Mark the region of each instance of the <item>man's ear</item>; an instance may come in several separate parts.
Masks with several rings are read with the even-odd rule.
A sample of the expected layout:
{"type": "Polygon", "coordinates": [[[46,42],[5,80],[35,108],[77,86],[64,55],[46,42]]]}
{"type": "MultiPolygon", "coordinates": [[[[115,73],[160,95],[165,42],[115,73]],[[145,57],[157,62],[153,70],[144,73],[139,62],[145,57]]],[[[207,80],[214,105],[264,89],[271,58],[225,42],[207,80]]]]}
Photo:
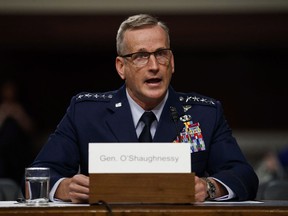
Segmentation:
{"type": "Polygon", "coordinates": [[[172,74],[175,72],[175,68],[174,57],[173,52],[171,58],[172,74]]]}
{"type": "Polygon", "coordinates": [[[115,62],[116,69],[118,73],[121,78],[121,79],[125,80],[124,66],[125,68],[124,59],[121,57],[117,56],[115,62]]]}

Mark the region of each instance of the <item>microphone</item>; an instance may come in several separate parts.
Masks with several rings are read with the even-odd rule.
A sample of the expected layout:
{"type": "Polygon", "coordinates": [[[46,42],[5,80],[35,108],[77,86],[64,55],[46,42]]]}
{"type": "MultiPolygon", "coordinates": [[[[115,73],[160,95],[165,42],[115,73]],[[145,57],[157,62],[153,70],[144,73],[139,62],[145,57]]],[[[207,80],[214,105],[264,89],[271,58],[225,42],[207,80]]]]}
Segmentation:
{"type": "MultiPolygon", "coordinates": [[[[175,107],[171,106],[170,105],[170,110],[171,116],[173,120],[174,124],[175,122],[176,132],[176,139],[177,137],[178,136],[180,131],[178,126],[178,122],[179,116],[177,111],[175,107]]],[[[181,143],[181,136],[179,136],[179,140],[181,143]]]]}

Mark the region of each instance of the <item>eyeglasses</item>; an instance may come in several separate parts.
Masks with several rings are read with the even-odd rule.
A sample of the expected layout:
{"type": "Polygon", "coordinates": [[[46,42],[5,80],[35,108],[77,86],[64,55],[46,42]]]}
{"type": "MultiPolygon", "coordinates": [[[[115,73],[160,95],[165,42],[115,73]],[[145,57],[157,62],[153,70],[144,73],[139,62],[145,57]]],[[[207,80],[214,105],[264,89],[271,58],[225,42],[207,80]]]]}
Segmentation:
{"type": "Polygon", "coordinates": [[[166,48],[164,49],[160,49],[153,52],[137,52],[125,55],[119,56],[125,58],[131,57],[133,64],[139,67],[141,66],[145,66],[148,62],[151,54],[153,54],[159,64],[166,64],[168,63],[171,56],[171,50],[170,48],[166,48]]]}

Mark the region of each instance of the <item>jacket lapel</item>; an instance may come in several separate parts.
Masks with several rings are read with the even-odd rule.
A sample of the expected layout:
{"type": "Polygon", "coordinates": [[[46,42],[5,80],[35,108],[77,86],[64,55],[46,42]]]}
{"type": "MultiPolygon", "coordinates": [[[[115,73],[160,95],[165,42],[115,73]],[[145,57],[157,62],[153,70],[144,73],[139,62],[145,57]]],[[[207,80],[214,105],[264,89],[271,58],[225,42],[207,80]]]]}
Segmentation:
{"type": "Polygon", "coordinates": [[[179,118],[184,113],[182,105],[179,100],[178,96],[177,96],[175,91],[170,87],[169,90],[169,95],[162,112],[157,128],[156,133],[154,137],[154,142],[173,142],[179,134],[182,129],[184,126],[183,122],[180,121],[179,118]],[[173,120],[171,111],[170,107],[174,107],[176,110],[178,117],[176,122],[173,120]]]}
{"type": "Polygon", "coordinates": [[[122,87],[114,96],[108,108],[108,110],[111,114],[106,120],[106,122],[114,135],[116,138],[118,142],[138,142],[138,140],[131,113],[131,110],[126,96],[125,87],[122,87]]]}

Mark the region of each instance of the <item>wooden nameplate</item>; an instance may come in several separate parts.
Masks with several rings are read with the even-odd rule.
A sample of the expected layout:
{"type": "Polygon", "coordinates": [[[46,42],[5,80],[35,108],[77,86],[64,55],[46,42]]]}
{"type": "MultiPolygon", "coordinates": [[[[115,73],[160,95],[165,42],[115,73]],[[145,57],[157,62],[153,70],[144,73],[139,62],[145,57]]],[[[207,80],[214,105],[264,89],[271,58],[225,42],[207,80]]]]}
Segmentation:
{"type": "Polygon", "coordinates": [[[90,181],[89,204],[95,204],[102,201],[109,203],[141,203],[154,204],[152,203],[161,204],[178,204],[193,203],[195,199],[194,177],[194,173],[147,173],[134,174],[134,173],[125,174],[121,173],[117,174],[97,173],[90,173],[90,181]]]}

